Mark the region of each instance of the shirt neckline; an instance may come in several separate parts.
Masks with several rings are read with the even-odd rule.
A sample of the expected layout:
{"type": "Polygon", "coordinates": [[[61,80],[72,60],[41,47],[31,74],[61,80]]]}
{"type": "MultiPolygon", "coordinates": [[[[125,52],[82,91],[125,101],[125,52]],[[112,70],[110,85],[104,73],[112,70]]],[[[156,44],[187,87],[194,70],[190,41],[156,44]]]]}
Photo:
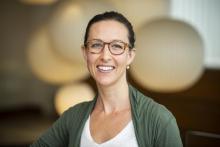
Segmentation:
{"type": "Polygon", "coordinates": [[[129,130],[130,129],[131,129],[133,125],[133,121],[131,119],[126,126],[117,134],[113,137],[106,141],[101,143],[97,143],[93,138],[90,131],[90,114],[88,118],[88,119],[85,126],[86,126],[86,131],[91,142],[95,144],[95,145],[99,145],[99,146],[103,145],[108,144],[118,139],[123,139],[126,135],[129,130]]]}

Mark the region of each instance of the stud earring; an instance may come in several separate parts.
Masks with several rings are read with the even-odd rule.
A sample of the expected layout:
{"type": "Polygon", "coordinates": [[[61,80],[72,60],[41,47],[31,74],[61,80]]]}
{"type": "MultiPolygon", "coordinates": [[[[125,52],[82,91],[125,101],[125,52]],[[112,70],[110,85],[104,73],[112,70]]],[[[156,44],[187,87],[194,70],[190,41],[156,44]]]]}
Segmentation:
{"type": "Polygon", "coordinates": [[[129,69],[130,67],[131,66],[127,65],[126,69],[129,69]]]}

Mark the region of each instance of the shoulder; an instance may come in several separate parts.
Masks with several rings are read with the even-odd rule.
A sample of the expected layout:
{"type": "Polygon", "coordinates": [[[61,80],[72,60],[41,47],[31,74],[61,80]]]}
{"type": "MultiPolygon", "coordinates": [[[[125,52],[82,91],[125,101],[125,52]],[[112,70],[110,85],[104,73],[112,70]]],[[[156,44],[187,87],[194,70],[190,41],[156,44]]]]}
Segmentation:
{"type": "Polygon", "coordinates": [[[133,110],[138,119],[137,120],[139,124],[140,129],[143,135],[147,138],[151,138],[149,142],[151,143],[149,144],[154,144],[157,146],[165,147],[171,146],[182,147],[181,138],[180,140],[179,130],[174,115],[164,106],[158,103],[151,98],[143,94],[136,89],[132,87],[132,94],[133,110]]]}
{"type": "Polygon", "coordinates": [[[89,110],[89,108],[93,107],[93,101],[95,100],[90,101],[82,102],[73,106],[68,109],[61,115],[59,119],[65,122],[67,126],[68,125],[69,126],[70,125],[74,122],[80,119],[83,119],[88,112],[89,110]]]}
{"type": "Polygon", "coordinates": [[[137,111],[136,113],[142,118],[146,120],[150,120],[155,123],[161,122],[159,123],[165,123],[170,121],[170,119],[175,119],[172,113],[163,105],[162,105],[155,101],[151,98],[145,95],[136,89],[137,88],[132,87],[132,96],[134,100],[133,104],[135,107],[135,111],[137,111]]]}
{"type": "Polygon", "coordinates": [[[92,101],[88,101],[82,102],[71,107],[64,112],[64,115],[73,115],[77,114],[78,116],[79,113],[83,113],[83,112],[88,110],[89,107],[92,107],[93,103],[94,100],[90,100],[92,101]]]}

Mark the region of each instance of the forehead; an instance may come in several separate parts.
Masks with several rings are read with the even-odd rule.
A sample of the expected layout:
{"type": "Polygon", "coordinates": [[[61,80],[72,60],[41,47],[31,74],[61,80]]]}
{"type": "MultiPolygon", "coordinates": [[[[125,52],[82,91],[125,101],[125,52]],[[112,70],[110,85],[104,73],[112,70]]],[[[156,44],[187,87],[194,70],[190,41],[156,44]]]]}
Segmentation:
{"type": "Polygon", "coordinates": [[[128,42],[128,31],[126,27],[121,23],[115,20],[102,20],[104,21],[100,21],[93,24],[92,25],[90,28],[88,38],[88,40],[93,39],[100,39],[104,41],[120,40],[128,42]]]}

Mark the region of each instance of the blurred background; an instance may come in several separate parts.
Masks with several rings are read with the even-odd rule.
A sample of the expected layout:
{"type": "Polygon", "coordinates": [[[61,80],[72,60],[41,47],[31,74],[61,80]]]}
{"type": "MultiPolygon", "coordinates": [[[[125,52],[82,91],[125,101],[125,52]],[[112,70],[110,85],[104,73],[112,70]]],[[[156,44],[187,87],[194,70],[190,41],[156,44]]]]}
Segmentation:
{"type": "Polygon", "coordinates": [[[0,147],[9,147],[16,146],[23,147],[27,146],[35,140],[69,107],[86,100],[90,100],[94,97],[96,89],[95,84],[89,75],[79,47],[83,44],[83,37],[86,25],[91,17],[98,13],[111,10],[118,11],[125,15],[133,24],[136,35],[136,43],[137,55],[129,70],[128,81],[142,92],[168,108],[175,116],[181,132],[181,136],[185,147],[220,147],[220,31],[220,0],[202,0],[198,1],[186,0],[0,0],[0,7],[0,128],[0,147]]]}

